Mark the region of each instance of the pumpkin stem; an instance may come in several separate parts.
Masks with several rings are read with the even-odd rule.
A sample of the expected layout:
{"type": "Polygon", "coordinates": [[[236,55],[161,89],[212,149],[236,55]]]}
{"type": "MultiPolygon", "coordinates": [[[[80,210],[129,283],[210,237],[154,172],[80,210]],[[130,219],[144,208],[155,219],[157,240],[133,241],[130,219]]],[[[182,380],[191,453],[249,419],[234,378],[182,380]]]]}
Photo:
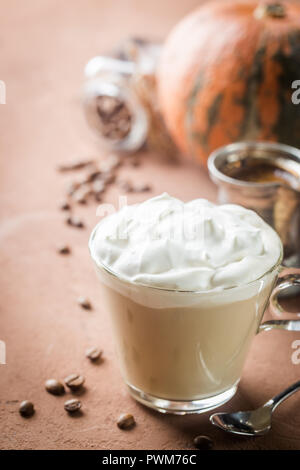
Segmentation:
{"type": "Polygon", "coordinates": [[[267,3],[259,4],[257,8],[256,8],[254,12],[254,16],[258,19],[262,19],[267,17],[278,18],[282,18],[286,16],[286,11],[284,5],[279,2],[273,2],[271,3],[267,3]]]}

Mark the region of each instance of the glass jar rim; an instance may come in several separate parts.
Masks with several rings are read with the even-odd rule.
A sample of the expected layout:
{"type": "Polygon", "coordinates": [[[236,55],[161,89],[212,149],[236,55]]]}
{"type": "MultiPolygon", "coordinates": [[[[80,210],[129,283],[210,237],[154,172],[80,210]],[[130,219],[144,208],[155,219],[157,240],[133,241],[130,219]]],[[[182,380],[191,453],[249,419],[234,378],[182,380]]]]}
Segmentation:
{"type": "Polygon", "coordinates": [[[244,141],[242,142],[237,142],[222,146],[213,151],[209,156],[207,164],[209,172],[212,178],[214,178],[221,183],[226,183],[237,187],[252,188],[257,190],[260,189],[269,189],[281,187],[281,184],[277,182],[258,182],[242,181],[227,175],[220,170],[215,161],[222,156],[224,156],[241,151],[247,150],[250,152],[256,150],[261,150],[275,152],[280,155],[285,154],[289,156],[293,160],[297,160],[300,164],[300,151],[295,147],[285,144],[275,142],[261,141],[244,141]]]}

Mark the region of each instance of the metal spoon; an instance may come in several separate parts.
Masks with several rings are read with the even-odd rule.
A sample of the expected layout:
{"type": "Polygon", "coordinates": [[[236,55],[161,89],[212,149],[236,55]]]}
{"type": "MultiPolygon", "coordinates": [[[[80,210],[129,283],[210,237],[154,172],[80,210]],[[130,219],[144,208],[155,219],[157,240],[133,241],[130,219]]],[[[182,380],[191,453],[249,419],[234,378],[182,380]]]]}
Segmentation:
{"type": "Polygon", "coordinates": [[[258,436],[266,434],[271,428],[271,420],[272,414],[278,405],[294,393],[300,389],[300,381],[297,381],[285,390],[269,400],[261,407],[252,411],[243,411],[231,413],[216,413],[210,416],[210,420],[212,424],[228,432],[236,434],[252,436],[258,436]]]}

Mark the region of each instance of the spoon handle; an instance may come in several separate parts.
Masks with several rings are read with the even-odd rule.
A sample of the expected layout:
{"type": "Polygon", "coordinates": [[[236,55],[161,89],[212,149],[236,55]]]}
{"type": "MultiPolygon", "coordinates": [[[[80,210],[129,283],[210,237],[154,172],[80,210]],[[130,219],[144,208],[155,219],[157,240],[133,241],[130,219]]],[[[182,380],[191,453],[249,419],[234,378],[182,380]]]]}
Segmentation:
{"type": "Polygon", "coordinates": [[[266,402],[264,406],[272,408],[272,411],[282,402],[297,391],[300,390],[300,381],[297,381],[286,389],[274,397],[272,398],[267,402],[266,402]]]}
{"type": "Polygon", "coordinates": [[[261,324],[259,328],[259,332],[263,331],[267,331],[275,329],[282,329],[290,331],[300,331],[300,320],[271,320],[265,322],[261,324]]]}

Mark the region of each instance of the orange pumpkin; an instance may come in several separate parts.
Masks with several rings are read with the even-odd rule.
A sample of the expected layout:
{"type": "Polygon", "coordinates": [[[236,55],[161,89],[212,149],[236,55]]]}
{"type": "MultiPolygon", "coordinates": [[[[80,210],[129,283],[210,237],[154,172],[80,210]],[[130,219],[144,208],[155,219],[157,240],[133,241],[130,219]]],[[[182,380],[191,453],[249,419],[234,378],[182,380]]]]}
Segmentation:
{"type": "Polygon", "coordinates": [[[181,150],[206,164],[207,158],[211,151],[218,147],[235,141],[252,140],[263,140],[278,141],[300,147],[300,106],[292,103],[292,82],[300,79],[300,2],[288,1],[281,3],[264,3],[254,0],[221,0],[206,3],[181,21],[170,34],[164,46],[158,70],[158,88],[161,107],[167,126],[181,150]]]}

